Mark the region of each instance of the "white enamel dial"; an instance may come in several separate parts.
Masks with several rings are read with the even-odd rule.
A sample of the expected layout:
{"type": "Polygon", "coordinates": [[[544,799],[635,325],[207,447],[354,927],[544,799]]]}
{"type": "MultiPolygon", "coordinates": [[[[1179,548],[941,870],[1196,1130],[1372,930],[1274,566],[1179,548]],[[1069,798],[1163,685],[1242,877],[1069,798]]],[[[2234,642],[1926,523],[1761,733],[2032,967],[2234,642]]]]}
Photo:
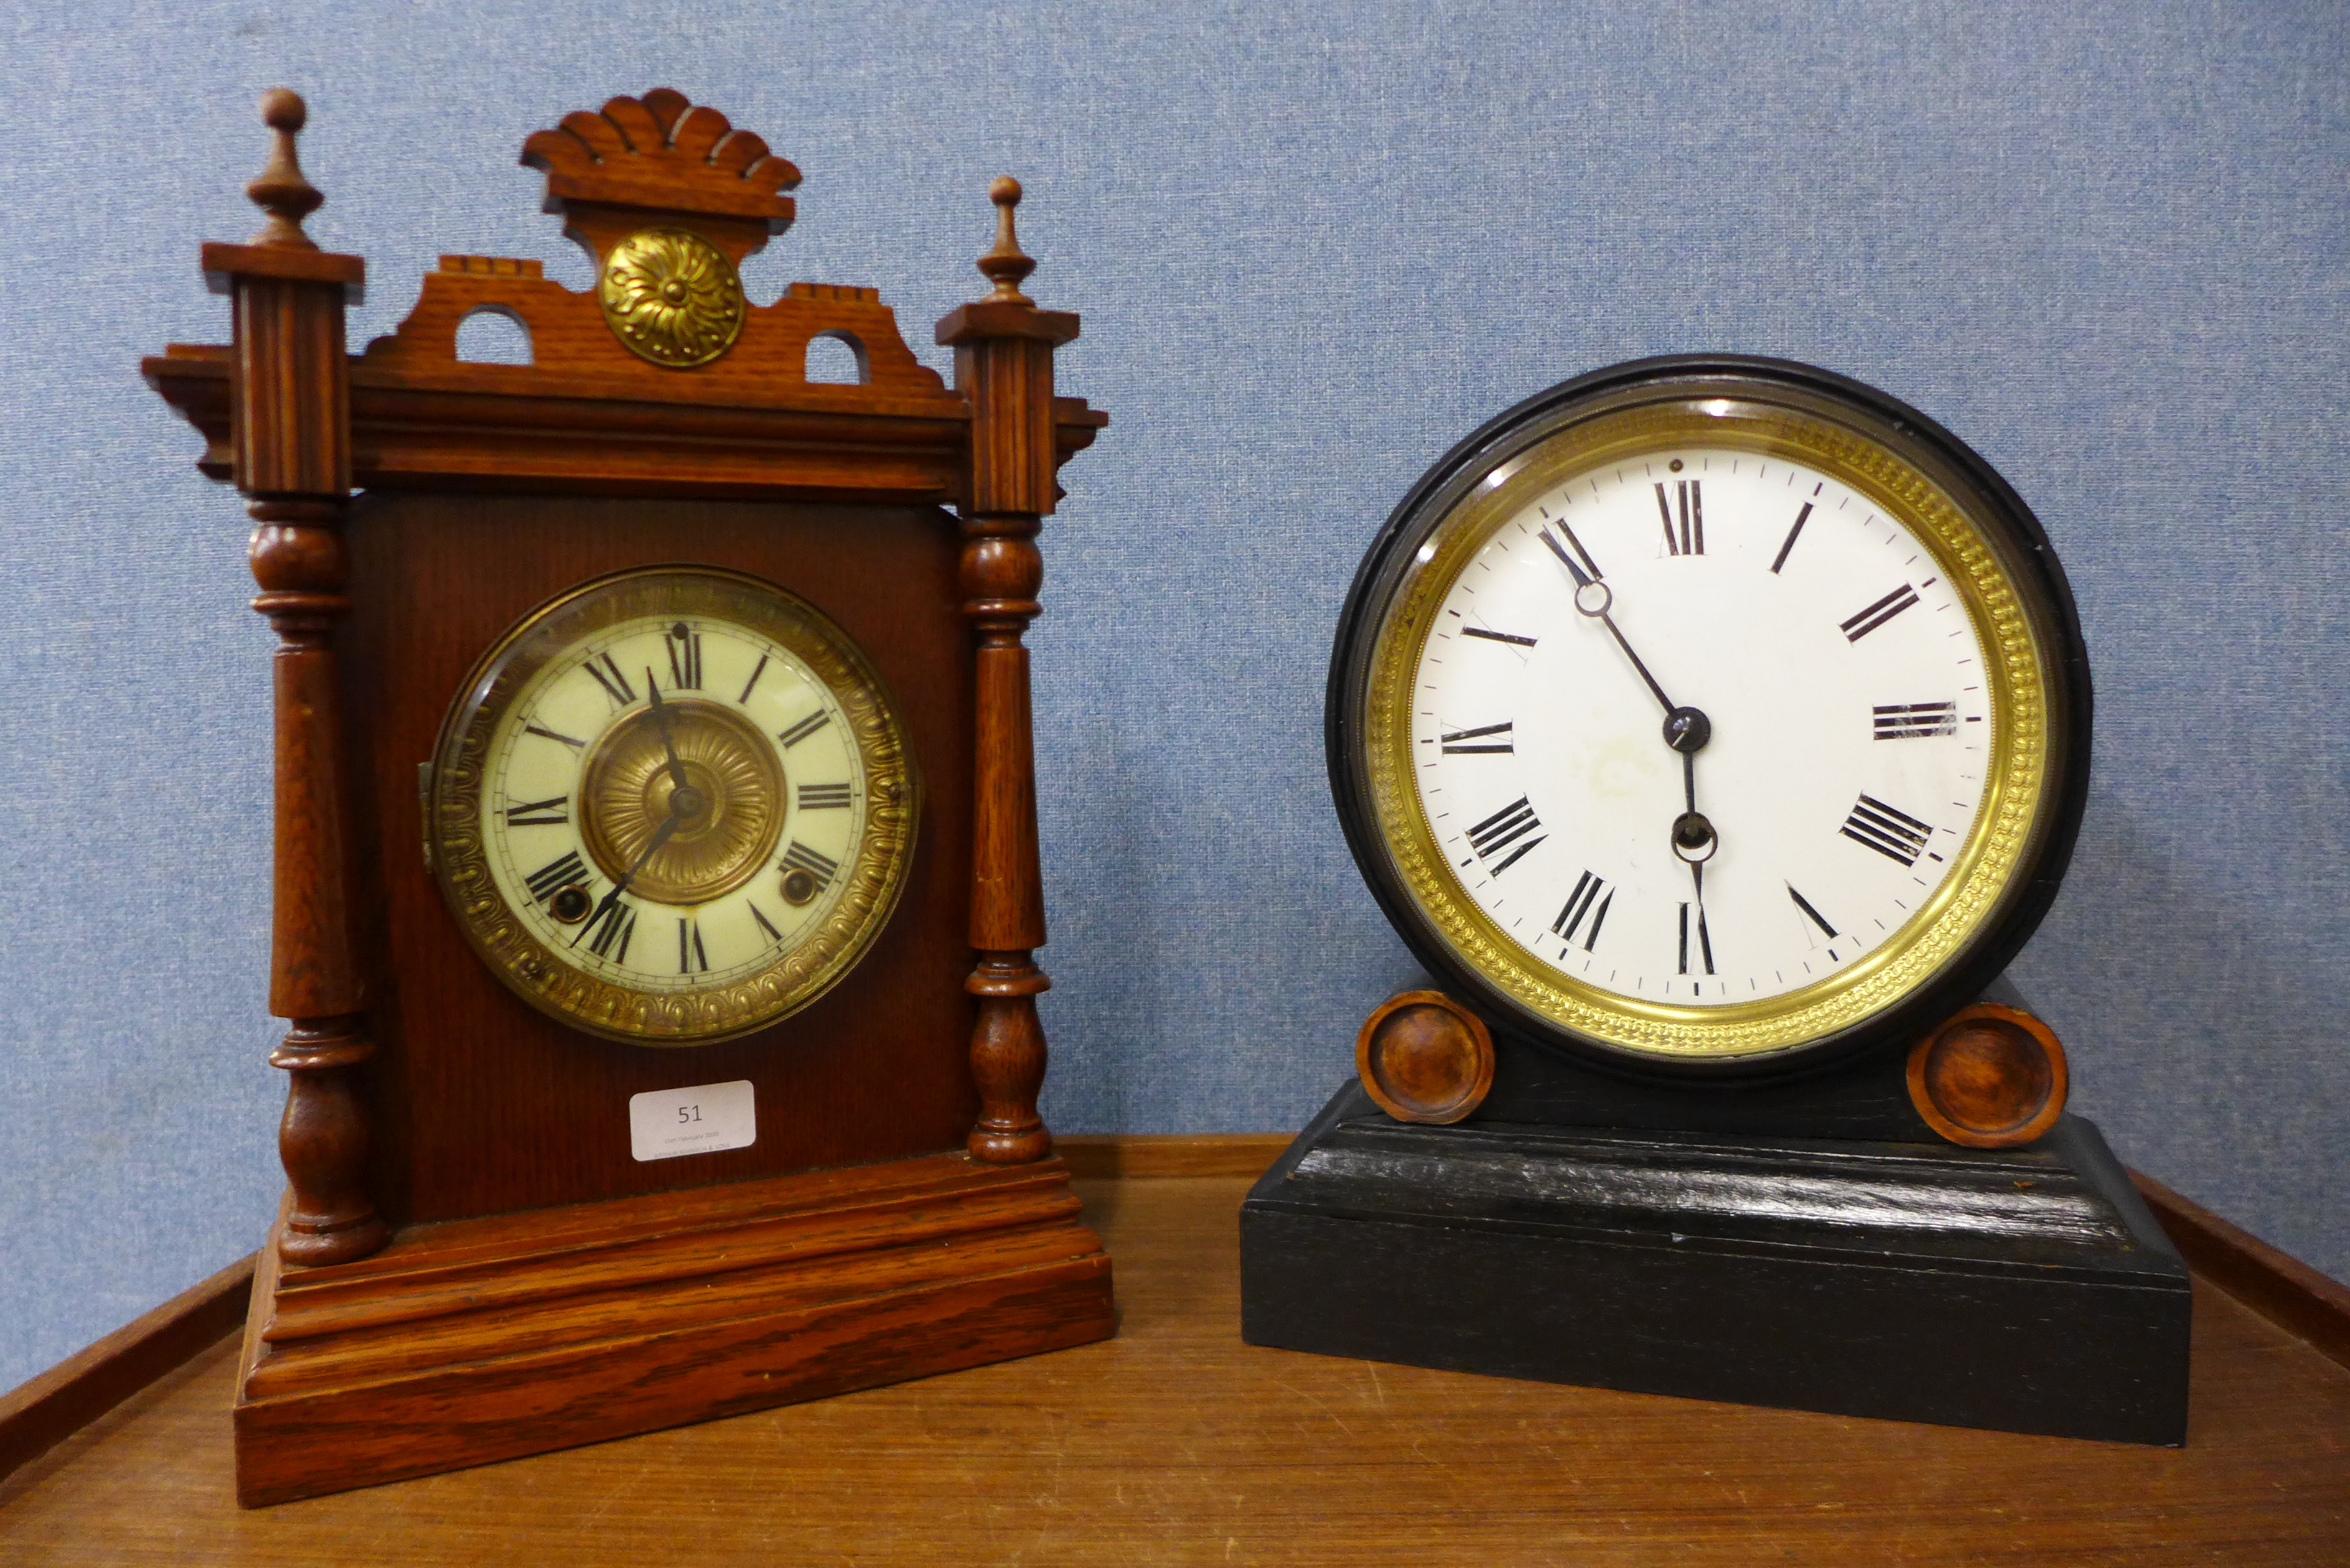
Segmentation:
{"type": "Polygon", "coordinates": [[[714,618],[641,617],[573,646],[524,691],[492,738],[480,816],[490,871],[506,902],[561,961],[636,991],[685,992],[729,984],[764,969],[832,910],[865,823],[866,774],[839,701],[806,664],[775,640],[714,618]],[[702,805],[660,848],[646,851],[668,813],[641,808],[629,826],[599,835],[589,830],[616,797],[647,795],[655,809],[676,797],[652,703],[658,694],[671,710],[672,743],[697,780],[707,767],[719,780],[688,799],[702,805]],[[642,736],[640,765],[599,789],[595,765],[626,725],[642,736]],[[714,880],[663,863],[697,853],[720,874],[714,880]],[[730,804],[740,829],[702,821],[730,804]],[[613,889],[640,858],[644,863],[616,897],[613,889]],[[750,745],[764,748],[767,757],[740,755],[750,745]]]}
{"type": "Polygon", "coordinates": [[[1800,991],[1857,964],[1900,932],[1950,874],[1985,805],[1996,722],[1979,628],[1929,545],[1887,508],[1822,471],[1754,451],[1688,444],[1575,472],[1524,501],[1461,566],[1438,605],[1412,675],[1410,781],[1450,874],[1495,929],[1549,970],[1616,998],[1701,1008],[1752,1002],[1800,991]],[[1665,733],[1676,709],[1681,750],[1665,733]]]}

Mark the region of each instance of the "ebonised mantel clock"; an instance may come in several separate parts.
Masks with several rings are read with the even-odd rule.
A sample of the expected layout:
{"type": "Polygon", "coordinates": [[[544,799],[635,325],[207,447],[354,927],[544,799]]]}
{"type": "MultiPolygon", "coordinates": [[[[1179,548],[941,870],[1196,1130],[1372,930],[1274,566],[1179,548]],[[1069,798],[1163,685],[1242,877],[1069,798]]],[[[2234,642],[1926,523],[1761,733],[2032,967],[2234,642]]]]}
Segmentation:
{"type": "Polygon", "coordinates": [[[737,267],[792,222],[798,171],[757,137],[665,88],[568,116],[523,146],[567,234],[596,258],[593,290],[569,291],[525,259],[447,254],[395,333],[347,356],[343,320],[363,263],[317,249],[300,226],[321,200],[295,161],[303,104],[281,90],[263,101],[276,149],[250,193],[270,218],[250,244],[205,245],[205,273],[235,306],[231,346],[169,348],[145,375],[207,438],[201,470],[251,497],[255,605],[276,628],[276,862],[271,1010],[292,1026],[271,1059],[291,1075],[280,1142],[289,1189],[255,1287],[235,1415],[240,1499],[251,1505],[412,1476],[1071,1345],[1111,1333],[1110,1272],[1035,1108],[1045,1057],[1035,998],[1046,988],[1025,648],[1057,470],[1107,420],[1054,388],[1053,358],[1078,321],[1030,300],[1010,180],[997,181],[989,293],[938,324],[956,363],[952,388],[915,358],[871,288],[799,283],[768,306],[745,299],[737,267]],[[461,361],[459,324],[487,310],[528,329],[530,364],[461,361]],[[855,380],[810,379],[814,340],[846,344],[855,380]]]}
{"type": "Polygon", "coordinates": [[[1252,1195],[1244,1221],[1244,1321],[1261,1342],[1675,1393],[2082,1435],[2176,1442],[2184,1419],[2186,1274],[2092,1126],[2063,1112],[2069,1075],[2061,1044],[2000,978],[2056,895],[2086,798],[2090,709],[2087,659],[2068,586],[2039,521],[1987,462],[1925,415],[1849,379],[1787,361],[1711,355],[1633,362],[1566,382],[1497,417],[1435,464],[1370,546],[1342,615],[1326,707],[1333,794],[1355,858],[1389,921],[1442,988],[1397,996],[1363,1023],[1350,1085],[1252,1195]]]}

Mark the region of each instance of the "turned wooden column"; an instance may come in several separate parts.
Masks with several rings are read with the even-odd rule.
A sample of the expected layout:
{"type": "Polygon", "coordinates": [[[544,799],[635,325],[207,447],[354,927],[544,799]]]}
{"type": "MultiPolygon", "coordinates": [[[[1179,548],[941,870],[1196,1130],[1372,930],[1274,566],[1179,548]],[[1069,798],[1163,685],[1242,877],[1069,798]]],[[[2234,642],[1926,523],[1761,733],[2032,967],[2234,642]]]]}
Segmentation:
{"type": "Polygon", "coordinates": [[[1055,497],[1053,411],[1053,350],[1079,335],[1075,314],[1038,310],[1018,286],[1036,265],[1019,249],[1014,226],[1020,185],[1009,177],[994,181],[990,194],[998,210],[997,242],[976,264],[994,286],[989,297],[956,309],[939,323],[935,340],[955,348],[956,387],[972,404],[971,465],[960,587],[976,641],[976,783],[971,940],[979,961],[966,986],[980,1001],[971,1059],[983,1106],[967,1144],[977,1158],[1005,1165],[1045,1158],[1053,1144],[1035,1106],[1048,1056],[1035,998],[1050,986],[1034,954],[1046,941],[1037,839],[1028,655],[1022,638],[1037,611],[1043,564],[1035,538],[1055,497]]]}
{"type": "Polygon", "coordinates": [[[292,1025],[269,1060],[291,1075],[279,1145],[291,1199],[278,1250],[286,1262],[308,1266],[361,1258],[381,1247],[388,1233],[364,1188],[369,1127],[356,1071],[374,1051],[365,1023],[348,900],[349,838],[333,630],[349,608],[343,526],[349,504],[348,400],[344,317],[346,298],[364,283],[361,258],[321,252],[299,224],[324,199],[298,170],[294,140],[307,115],[298,95],[276,88],[262,99],[264,119],[277,135],[270,161],[247,194],[271,216],[247,245],[205,244],[202,259],[210,283],[234,298],[235,366],[233,385],[236,484],[252,501],[251,566],[261,591],[253,602],[282,639],[274,661],[276,757],[274,915],[270,1011],[292,1025]]]}

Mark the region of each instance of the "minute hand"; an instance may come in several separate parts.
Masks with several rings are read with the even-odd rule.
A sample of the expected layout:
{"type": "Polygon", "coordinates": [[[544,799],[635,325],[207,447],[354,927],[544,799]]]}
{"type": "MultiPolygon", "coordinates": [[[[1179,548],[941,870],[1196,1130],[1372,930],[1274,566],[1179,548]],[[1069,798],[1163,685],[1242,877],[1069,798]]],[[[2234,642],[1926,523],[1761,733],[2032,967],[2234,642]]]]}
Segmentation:
{"type": "Polygon", "coordinates": [[[1578,613],[1602,622],[1669,717],[1677,708],[1611,618],[1612,591],[1605,582],[1584,578],[1575,590],[1574,601],[1578,613]]]}
{"type": "Polygon", "coordinates": [[[585,920],[570,945],[575,948],[608,909],[615,905],[632,882],[634,877],[682,825],[683,817],[673,806],[669,815],[659,826],[643,851],[585,920]]]}

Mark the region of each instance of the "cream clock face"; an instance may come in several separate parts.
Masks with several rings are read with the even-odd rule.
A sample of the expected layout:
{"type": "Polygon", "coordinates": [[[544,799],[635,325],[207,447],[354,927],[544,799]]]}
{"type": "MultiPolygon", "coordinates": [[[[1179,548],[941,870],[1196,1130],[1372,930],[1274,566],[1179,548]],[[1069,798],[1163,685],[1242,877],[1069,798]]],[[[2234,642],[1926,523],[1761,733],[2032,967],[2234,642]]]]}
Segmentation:
{"type": "Polygon", "coordinates": [[[2030,517],[1972,453],[1874,393],[1797,366],[1763,374],[1637,377],[1580,397],[1570,388],[1439,466],[1375,546],[1350,601],[1333,674],[1333,774],[1357,857],[1402,932],[1433,968],[1534,1033],[1586,1049],[1663,1062],[1737,1063],[1846,1042],[2004,957],[2038,919],[2076,825],[2085,775],[2085,676],[2068,597],[2030,517]]]}
{"type": "Polygon", "coordinates": [[[533,1003],[591,1032],[647,1044],[698,1044],[757,1029],[813,1001],[850,968],[884,925],[905,877],[920,801],[901,725],[862,652],[810,605],[757,580],[703,568],[652,568],[591,584],[525,618],[484,660],[444,727],[432,798],[435,866],[461,925],[498,975],[533,1003]]]}
{"type": "Polygon", "coordinates": [[[1453,877],[1494,925],[1537,962],[1615,997],[1711,1006],[1787,995],[1881,951],[1950,878],[1980,819],[2002,727],[1974,620],[1929,545],[1866,493],[1802,462],[1727,447],[1674,446],[1566,476],[1510,515],[1461,566],[1419,650],[1412,709],[1412,789],[1453,877]]]}

